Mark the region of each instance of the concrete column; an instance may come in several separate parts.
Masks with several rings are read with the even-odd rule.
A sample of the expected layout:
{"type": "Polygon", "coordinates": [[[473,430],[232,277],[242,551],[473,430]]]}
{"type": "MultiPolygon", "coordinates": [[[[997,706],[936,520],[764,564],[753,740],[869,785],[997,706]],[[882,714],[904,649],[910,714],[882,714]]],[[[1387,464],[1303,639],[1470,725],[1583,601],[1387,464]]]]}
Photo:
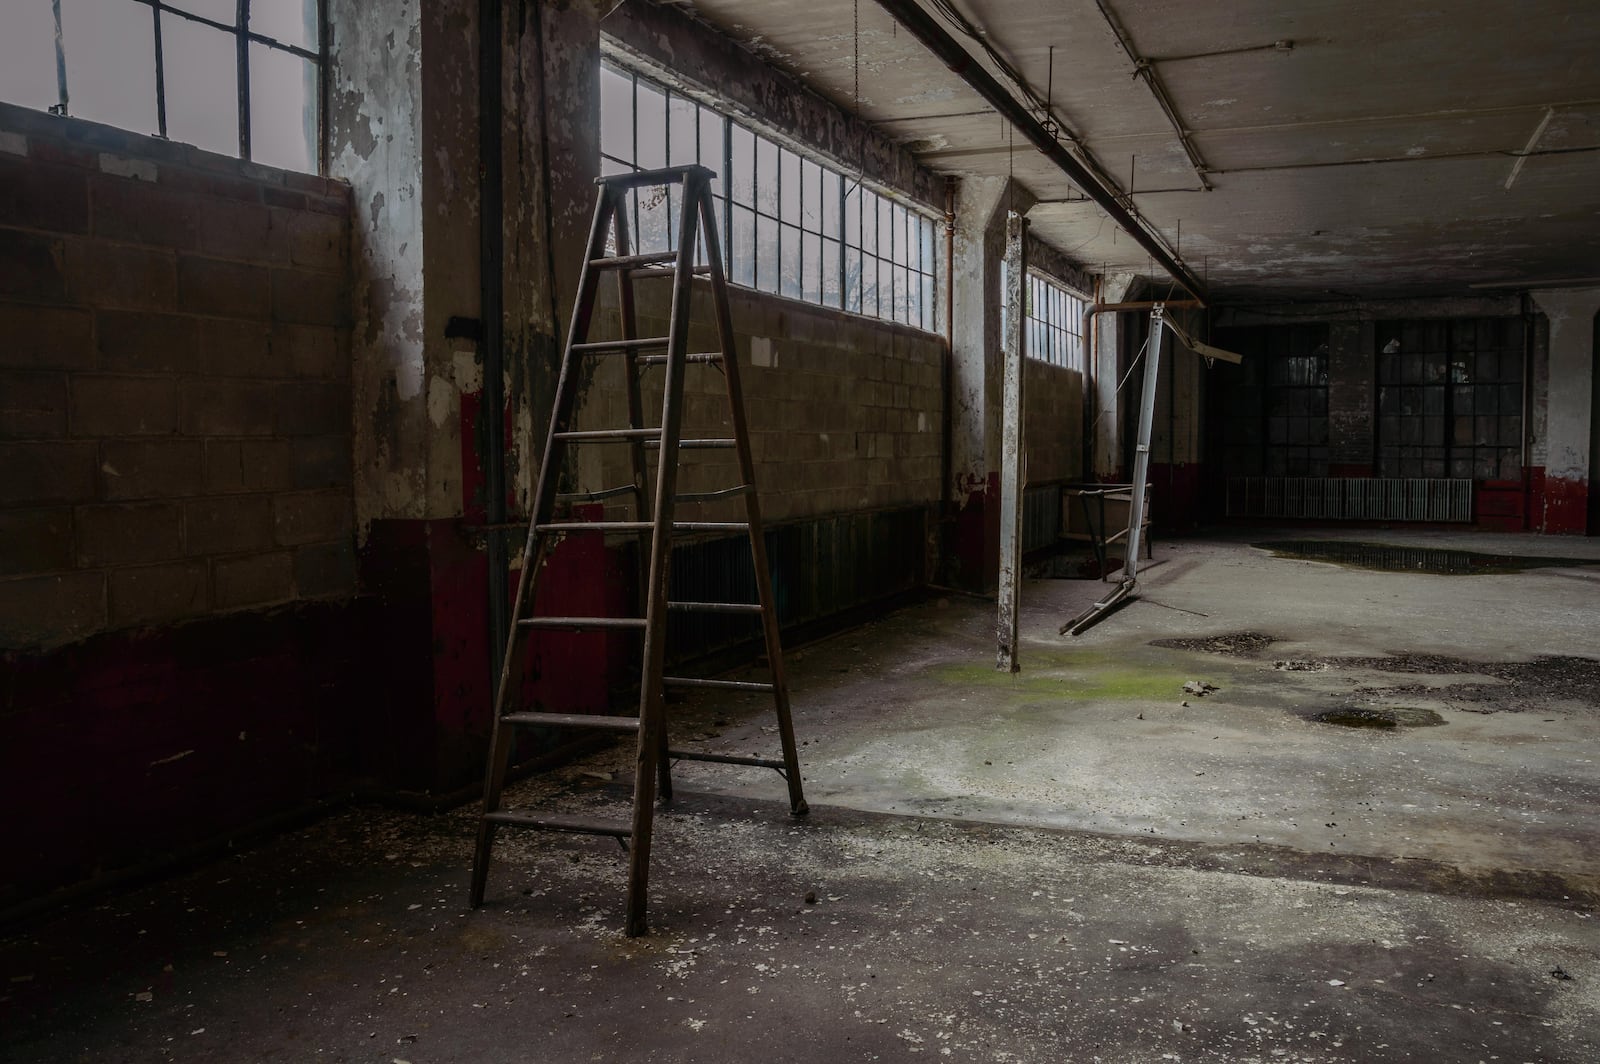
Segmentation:
{"type": "MultiPolygon", "coordinates": [[[[452,789],[481,776],[492,697],[487,589],[515,573],[490,573],[484,544],[486,455],[506,451],[506,482],[514,503],[529,498],[552,393],[598,172],[597,117],[598,16],[591,2],[501,4],[504,275],[503,410],[507,438],[491,439],[485,429],[483,355],[471,328],[446,330],[452,319],[481,319],[479,92],[480,0],[330,0],[330,170],[353,187],[353,358],[355,498],[363,587],[385,605],[396,668],[415,695],[385,709],[386,753],[378,773],[392,786],[410,790],[452,789]]],[[[604,647],[560,671],[529,661],[538,700],[576,710],[605,706],[604,647]]],[[[591,577],[549,590],[574,614],[617,612],[592,601],[620,593],[597,556],[574,564],[591,577]]]]}
{"type": "Polygon", "coordinates": [[[944,550],[953,569],[947,579],[969,588],[993,587],[998,575],[998,474],[1000,455],[1001,309],[1000,276],[1005,244],[1005,219],[1008,209],[1025,214],[1034,201],[1019,187],[1005,178],[963,179],[957,198],[954,249],[954,334],[952,348],[952,496],[958,509],[953,535],[944,550]]]}
{"type": "Polygon", "coordinates": [[[1594,344],[1596,316],[1600,309],[1600,288],[1533,292],[1535,302],[1548,318],[1548,359],[1542,470],[1533,469],[1534,525],[1546,533],[1583,534],[1587,528],[1593,444],[1593,395],[1596,352],[1594,344]]]}
{"type": "MultiPolygon", "coordinates": [[[[1119,478],[1121,469],[1120,424],[1125,409],[1136,409],[1137,404],[1116,391],[1121,378],[1120,357],[1123,315],[1107,313],[1096,316],[1094,349],[1091,353],[1094,399],[1091,410],[1092,424],[1091,440],[1094,453],[1092,475],[1099,480],[1113,482],[1119,478]]],[[[1102,281],[1101,302],[1111,303],[1126,300],[1136,281],[1136,276],[1130,273],[1108,274],[1102,281]]]]}
{"type": "Polygon", "coordinates": [[[1329,326],[1328,387],[1329,475],[1336,477],[1370,477],[1375,473],[1374,455],[1376,392],[1374,325],[1370,320],[1332,321],[1329,326]]]}
{"type": "Polygon", "coordinates": [[[352,340],[356,511],[359,538],[364,539],[374,517],[423,517],[427,512],[426,455],[431,447],[425,410],[428,371],[423,312],[424,240],[423,183],[423,18],[420,7],[405,0],[332,0],[330,5],[329,130],[331,175],[348,181],[354,189],[353,248],[354,331],[352,340]]]}

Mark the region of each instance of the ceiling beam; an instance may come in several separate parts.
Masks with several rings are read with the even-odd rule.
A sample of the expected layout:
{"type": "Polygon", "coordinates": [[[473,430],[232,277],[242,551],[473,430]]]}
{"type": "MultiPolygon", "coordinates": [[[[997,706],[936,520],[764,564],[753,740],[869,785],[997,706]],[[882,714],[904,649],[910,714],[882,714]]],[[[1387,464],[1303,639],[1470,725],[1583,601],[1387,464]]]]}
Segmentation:
{"type": "Polygon", "coordinates": [[[1202,302],[1206,297],[1204,287],[1143,219],[1126,207],[1120,197],[1063,146],[1041,122],[982,66],[914,0],[877,0],[878,4],[987,101],[1109,215],[1183,288],[1202,302]]]}

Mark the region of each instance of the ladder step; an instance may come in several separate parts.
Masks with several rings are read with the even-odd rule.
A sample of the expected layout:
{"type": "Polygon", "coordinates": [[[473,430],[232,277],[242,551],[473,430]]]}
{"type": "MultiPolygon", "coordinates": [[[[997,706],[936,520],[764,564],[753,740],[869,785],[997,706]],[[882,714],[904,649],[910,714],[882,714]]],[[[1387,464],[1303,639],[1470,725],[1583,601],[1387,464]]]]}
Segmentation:
{"type": "Polygon", "coordinates": [[[774,690],[774,685],[770,683],[664,676],[663,683],[668,688],[705,688],[761,692],[770,692],[774,690]]]}
{"type": "MultiPolygon", "coordinates": [[[[590,492],[561,493],[556,496],[558,502],[598,501],[626,494],[638,492],[638,487],[632,483],[590,492]]],[[[676,496],[680,501],[683,496],[676,496]]]]}
{"type": "Polygon", "coordinates": [[[617,442],[639,440],[658,446],[661,433],[659,428],[631,428],[627,429],[585,430],[566,431],[554,433],[553,438],[557,440],[579,442],[617,442]]]}
{"type": "Polygon", "coordinates": [[[632,832],[630,824],[581,817],[516,811],[497,811],[485,814],[483,819],[492,823],[543,830],[601,835],[623,838],[631,837],[632,832]]]}
{"type": "Polygon", "coordinates": [[[752,490],[751,485],[739,485],[733,487],[705,492],[685,493],[675,494],[674,501],[680,503],[688,503],[709,502],[749,494],[752,490]]]}
{"type": "MultiPolygon", "coordinates": [[[[632,279],[638,279],[671,278],[676,276],[676,270],[656,268],[643,268],[631,270],[628,276],[632,279]]],[[[709,264],[702,264],[692,267],[692,274],[699,276],[707,276],[711,273],[709,264]]],[[[675,253],[671,258],[676,258],[675,253]]]]}
{"type": "Polygon", "coordinates": [[[638,717],[536,712],[514,712],[501,717],[502,722],[522,726],[539,726],[573,728],[623,732],[636,732],[639,728],[638,717]]]}
{"type": "Polygon", "coordinates": [[[618,339],[573,344],[570,349],[573,354],[593,354],[620,353],[624,351],[666,347],[669,342],[669,337],[644,337],[646,338],[618,339]]]}
{"type": "MultiPolygon", "coordinates": [[[[611,533],[642,532],[654,530],[655,523],[648,521],[594,521],[590,522],[559,522],[536,525],[537,532],[562,533],[591,532],[611,533]]],[[[735,532],[748,531],[750,525],[746,522],[672,522],[673,532],[735,532]]]]}
{"type": "Polygon", "coordinates": [[[520,619],[517,623],[519,627],[530,628],[582,629],[589,628],[639,629],[646,628],[646,618],[622,617],[533,617],[520,619]]]}
{"type": "MultiPolygon", "coordinates": [[[[707,439],[680,439],[679,444],[680,449],[731,449],[736,446],[737,440],[730,438],[711,438],[707,439]]],[[[661,441],[646,439],[645,448],[659,448],[661,441]]]]}
{"type": "Polygon", "coordinates": [[[589,260],[589,267],[600,269],[608,269],[633,268],[675,262],[678,254],[674,251],[605,257],[589,260]]]}
{"type": "MultiPolygon", "coordinates": [[[[724,356],[721,352],[697,352],[684,355],[686,363],[695,364],[722,364],[724,356]]],[[[637,358],[637,364],[641,366],[652,366],[665,364],[669,359],[670,355],[642,355],[637,358]]]]}
{"type": "Polygon", "coordinates": [[[761,613],[763,609],[759,603],[733,603],[694,601],[669,601],[668,606],[669,610],[693,612],[740,613],[761,613]]]}
{"type": "Polygon", "coordinates": [[[734,755],[728,755],[677,750],[668,750],[668,758],[679,760],[744,765],[775,769],[781,771],[787,768],[782,760],[734,755]]]}

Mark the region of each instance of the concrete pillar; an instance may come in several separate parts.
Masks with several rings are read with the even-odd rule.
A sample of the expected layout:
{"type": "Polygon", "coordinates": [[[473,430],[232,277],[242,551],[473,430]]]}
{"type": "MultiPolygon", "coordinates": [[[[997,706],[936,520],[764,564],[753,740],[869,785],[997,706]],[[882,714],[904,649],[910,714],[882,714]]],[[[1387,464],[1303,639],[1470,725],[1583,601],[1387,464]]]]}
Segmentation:
{"type": "MultiPolygon", "coordinates": [[[[1093,462],[1090,474],[1099,481],[1116,482],[1121,474],[1120,426],[1125,409],[1137,409],[1137,402],[1118,392],[1118,385],[1121,380],[1120,354],[1124,315],[1107,313],[1095,316],[1095,336],[1092,353],[1093,401],[1091,406],[1093,462]]],[[[1101,302],[1110,303],[1126,300],[1137,278],[1133,273],[1107,274],[1102,280],[1101,302]]]]}
{"type": "MultiPolygon", "coordinates": [[[[493,696],[487,593],[491,580],[511,580],[515,573],[490,574],[484,546],[486,456],[503,450],[513,513],[526,512],[559,360],[598,171],[597,122],[598,14],[590,2],[502,4],[503,324],[503,440],[485,433],[483,353],[471,328],[446,329],[452,319],[481,319],[479,84],[480,0],[330,0],[330,171],[353,187],[355,499],[363,588],[384,604],[394,659],[404,696],[384,711],[390,747],[376,773],[391,786],[412,790],[450,790],[480,777],[493,696]]],[[[605,705],[605,662],[580,660],[575,668],[543,670],[530,660],[539,699],[576,710],[605,705]]],[[[563,590],[578,599],[622,593],[602,576],[603,558],[591,559],[592,577],[563,590]]],[[[563,612],[609,611],[576,600],[563,612]]]]}
{"type": "Polygon", "coordinates": [[[1593,425],[1596,314],[1600,312],[1600,288],[1541,291],[1532,293],[1535,302],[1548,318],[1548,345],[1542,446],[1543,464],[1531,470],[1534,526],[1547,533],[1583,534],[1588,526],[1591,465],[1594,448],[1593,425]]]}
{"type": "Polygon", "coordinates": [[[1374,413],[1377,407],[1374,326],[1370,320],[1348,320],[1329,323],[1328,388],[1329,476],[1366,478],[1375,474],[1374,442],[1376,435],[1374,413]]]}
{"type": "Polygon", "coordinates": [[[946,580],[971,588],[993,587],[998,576],[998,473],[1000,457],[1000,393],[1002,350],[1000,274],[1005,245],[1005,217],[1009,209],[1025,215],[1034,200],[1006,178],[969,178],[962,181],[957,198],[954,249],[954,331],[952,347],[952,497],[959,511],[944,553],[951,570],[946,580]]]}

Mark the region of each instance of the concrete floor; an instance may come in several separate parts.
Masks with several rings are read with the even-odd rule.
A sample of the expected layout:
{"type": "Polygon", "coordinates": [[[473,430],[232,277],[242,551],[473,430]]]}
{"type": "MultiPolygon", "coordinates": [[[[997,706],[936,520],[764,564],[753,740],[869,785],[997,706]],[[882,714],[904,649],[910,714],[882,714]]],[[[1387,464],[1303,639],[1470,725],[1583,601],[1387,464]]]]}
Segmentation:
{"type": "MultiPolygon", "coordinates": [[[[791,654],[793,697],[812,816],[793,821],[771,772],[698,764],[677,767],[678,801],[659,817],[648,938],[621,937],[622,854],[609,840],[503,834],[483,911],[464,908],[472,811],[431,818],[356,809],[215,864],[83,907],[0,940],[0,1060],[855,1061],[930,1057],[990,1061],[1597,1061],[1600,1053],[1600,692],[1600,569],[1567,565],[1509,575],[1382,573],[1274,557],[1247,545],[1258,536],[1161,543],[1139,600],[1075,641],[1055,629],[1104,588],[1090,581],[1033,580],[1024,591],[1022,674],[993,672],[992,605],[960,596],[932,600],[791,654]],[[1307,719],[1331,708],[1443,723],[1359,730],[1307,719]],[[1183,694],[1189,679],[1217,685],[1206,697],[1183,694]]],[[[777,743],[760,700],[735,696],[674,706],[677,734],[714,751],[771,753],[777,743]]],[[[622,809],[629,752],[618,749],[516,787],[512,801],[600,811],[622,809]]],[[[1600,541],[1366,531],[1346,538],[1600,560],[1600,541]]]]}

